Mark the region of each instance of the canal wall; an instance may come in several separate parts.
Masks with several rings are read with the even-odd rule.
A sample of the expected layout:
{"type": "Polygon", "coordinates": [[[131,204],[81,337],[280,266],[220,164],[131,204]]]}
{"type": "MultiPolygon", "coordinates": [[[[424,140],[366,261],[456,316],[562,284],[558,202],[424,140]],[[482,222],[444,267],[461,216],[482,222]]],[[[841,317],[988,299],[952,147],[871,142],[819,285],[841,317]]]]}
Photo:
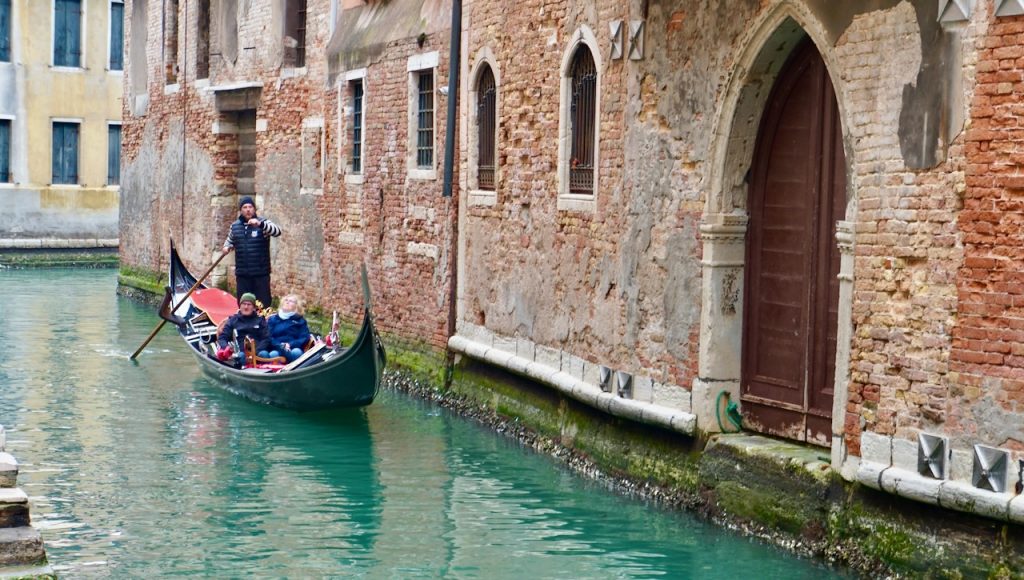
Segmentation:
{"type": "Polygon", "coordinates": [[[688,435],[623,419],[611,419],[604,413],[528,379],[464,357],[450,369],[448,387],[436,379],[444,360],[417,353],[413,358],[429,364],[402,368],[389,367],[384,386],[434,401],[482,423],[560,461],[580,475],[600,480],[623,494],[696,513],[716,523],[808,557],[814,557],[874,577],[897,575],[933,577],[1016,577],[1024,572],[1024,532],[1019,525],[929,506],[845,480],[830,464],[828,452],[749,433],[688,435]]]}
{"type": "MultiPolygon", "coordinates": [[[[275,295],[296,290],[324,310],[359,317],[358,264],[369,267],[379,325],[390,344],[419,344],[424,352],[474,359],[552,390],[552,396],[596,409],[609,424],[637,423],[704,441],[736,419],[743,429],[825,449],[832,469],[846,484],[920,503],[917,509],[979,514],[1012,531],[1024,521],[1024,497],[1016,492],[1024,459],[1024,368],[1020,276],[1020,108],[1024,19],[1015,0],[861,0],[742,0],[713,3],[625,0],[468,0],[463,3],[461,62],[449,62],[448,1],[307,2],[303,66],[295,66],[289,19],[300,3],[265,0],[188,9],[189,3],[128,0],[129,44],[120,238],[123,272],[164,272],[171,236],[195,272],[212,261],[242,195],[254,193],[260,211],[286,229],[272,244],[275,295]],[[440,143],[456,136],[453,197],[443,197],[440,143]],[[446,134],[450,98],[442,80],[459,70],[457,135],[446,134]],[[784,110],[814,110],[812,128],[784,110]]],[[[212,281],[231,284],[230,265],[212,281]]]]}
{"type": "Polygon", "coordinates": [[[14,457],[6,452],[6,433],[4,427],[0,425],[0,578],[57,578],[47,562],[41,534],[31,526],[30,509],[27,495],[17,487],[18,464],[14,457]]]}

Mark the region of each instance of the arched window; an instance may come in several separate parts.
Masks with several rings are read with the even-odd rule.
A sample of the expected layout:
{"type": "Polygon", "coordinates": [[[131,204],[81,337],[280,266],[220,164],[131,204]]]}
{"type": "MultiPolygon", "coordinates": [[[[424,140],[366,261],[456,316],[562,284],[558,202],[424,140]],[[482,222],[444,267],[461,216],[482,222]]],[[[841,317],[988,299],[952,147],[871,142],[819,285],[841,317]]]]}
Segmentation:
{"type": "Polygon", "coordinates": [[[485,64],[480,72],[477,88],[477,185],[479,190],[495,191],[496,149],[496,85],[494,76],[489,65],[485,64]]]}
{"type": "Polygon", "coordinates": [[[581,43],[575,51],[569,71],[571,97],[569,116],[570,128],[569,189],[570,193],[594,194],[594,175],[596,117],[597,70],[589,47],[581,43]]]}

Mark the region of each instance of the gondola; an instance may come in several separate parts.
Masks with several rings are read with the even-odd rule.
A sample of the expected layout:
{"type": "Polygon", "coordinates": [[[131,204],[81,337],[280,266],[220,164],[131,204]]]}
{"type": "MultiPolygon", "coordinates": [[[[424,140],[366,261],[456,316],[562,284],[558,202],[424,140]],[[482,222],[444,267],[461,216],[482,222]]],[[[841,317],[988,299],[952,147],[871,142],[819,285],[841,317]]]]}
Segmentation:
{"type": "Polygon", "coordinates": [[[227,292],[200,284],[192,294],[187,293],[198,281],[182,263],[172,241],[168,285],[159,311],[161,318],[175,325],[179,333],[204,373],[227,391],[260,403],[301,411],[364,406],[372,403],[378,391],[387,355],[374,326],[370,294],[365,268],[361,269],[364,298],[364,311],[361,329],[352,344],[345,346],[320,339],[298,359],[286,365],[244,365],[240,367],[219,360],[215,355],[218,323],[236,310],[234,297],[227,292]]]}

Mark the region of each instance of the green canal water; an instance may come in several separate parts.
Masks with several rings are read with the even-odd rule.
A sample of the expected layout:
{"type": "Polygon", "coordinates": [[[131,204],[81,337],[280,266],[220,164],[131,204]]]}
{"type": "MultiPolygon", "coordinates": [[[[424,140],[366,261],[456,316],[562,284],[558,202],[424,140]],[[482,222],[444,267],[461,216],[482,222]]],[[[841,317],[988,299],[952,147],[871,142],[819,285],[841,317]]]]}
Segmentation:
{"type": "Polygon", "coordinates": [[[227,394],[202,377],[172,330],[165,329],[134,364],[127,359],[158,321],[152,309],[117,296],[114,270],[0,270],[0,423],[8,428],[8,449],[21,462],[20,485],[30,496],[33,524],[41,531],[52,566],[63,577],[251,576],[409,578],[825,578],[836,572],[691,518],[626,499],[567,472],[558,463],[431,405],[386,391],[367,409],[306,415],[256,405],[227,394]]]}

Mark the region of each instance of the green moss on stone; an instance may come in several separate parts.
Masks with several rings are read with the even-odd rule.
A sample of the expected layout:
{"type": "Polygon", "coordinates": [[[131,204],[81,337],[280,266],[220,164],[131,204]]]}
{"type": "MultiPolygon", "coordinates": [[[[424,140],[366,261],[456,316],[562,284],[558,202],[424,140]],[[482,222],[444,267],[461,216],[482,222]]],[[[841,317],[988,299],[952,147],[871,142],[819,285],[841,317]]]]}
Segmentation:
{"type": "Polygon", "coordinates": [[[811,520],[810,515],[797,499],[790,496],[778,494],[775,490],[748,486],[736,481],[725,481],[716,488],[716,498],[719,508],[731,515],[796,535],[801,533],[811,520]]]}
{"type": "Polygon", "coordinates": [[[151,270],[127,266],[122,266],[119,271],[118,284],[132,288],[158,296],[163,296],[167,282],[167,277],[166,273],[159,273],[151,270]]]}
{"type": "Polygon", "coordinates": [[[60,251],[49,252],[45,251],[22,252],[6,251],[0,250],[0,266],[14,268],[116,268],[120,262],[116,252],[60,251]]]}

